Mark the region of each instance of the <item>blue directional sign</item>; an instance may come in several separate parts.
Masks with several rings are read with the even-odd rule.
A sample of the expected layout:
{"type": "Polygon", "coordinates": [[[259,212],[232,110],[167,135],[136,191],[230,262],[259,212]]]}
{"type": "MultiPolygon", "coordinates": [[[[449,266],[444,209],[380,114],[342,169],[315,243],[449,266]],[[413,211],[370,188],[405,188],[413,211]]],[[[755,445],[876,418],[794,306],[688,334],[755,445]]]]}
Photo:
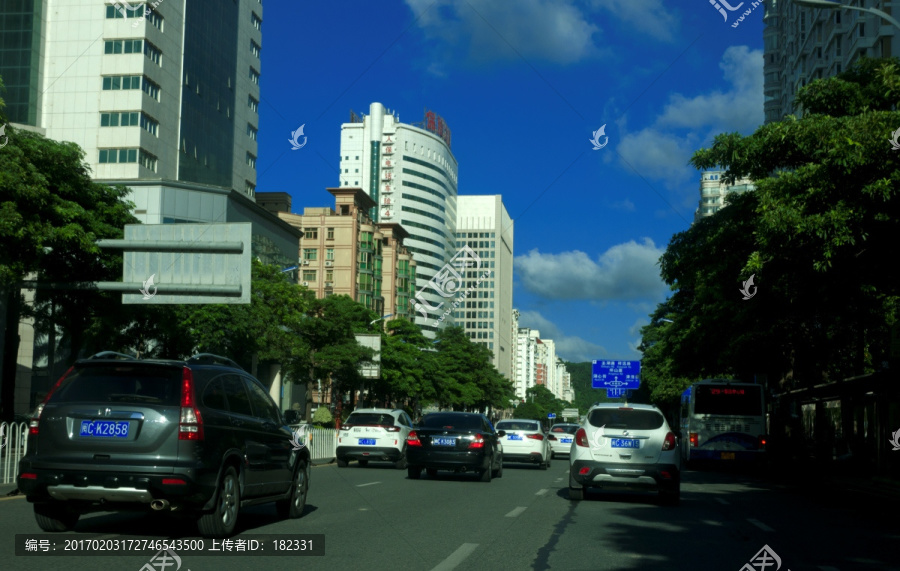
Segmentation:
{"type": "Polygon", "coordinates": [[[548,413],[548,419],[552,419],[556,418],[556,414],[554,413],[548,413]]]}
{"type": "Polygon", "coordinates": [[[602,360],[594,360],[592,363],[592,388],[597,389],[638,389],[640,384],[640,361],[624,361],[602,360]]]}
{"type": "Polygon", "coordinates": [[[616,388],[610,388],[606,389],[607,393],[607,398],[617,398],[628,397],[630,391],[626,389],[616,388]]]}

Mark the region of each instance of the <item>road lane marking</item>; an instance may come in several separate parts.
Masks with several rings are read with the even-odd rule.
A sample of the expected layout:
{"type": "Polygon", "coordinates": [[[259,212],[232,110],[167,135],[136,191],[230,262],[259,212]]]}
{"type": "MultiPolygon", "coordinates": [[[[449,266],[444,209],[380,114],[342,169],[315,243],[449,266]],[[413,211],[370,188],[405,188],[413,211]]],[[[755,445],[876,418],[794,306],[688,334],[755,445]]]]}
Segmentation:
{"type": "Polygon", "coordinates": [[[749,518],[748,517],[748,521],[759,528],[760,529],[767,532],[772,532],[775,530],[774,529],[770,527],[755,519],[749,518]]]}
{"type": "Polygon", "coordinates": [[[537,494],[534,495],[539,495],[539,496],[544,494],[549,490],[547,489],[542,489],[535,493],[537,494]]]}
{"type": "Polygon", "coordinates": [[[556,481],[561,481],[564,479],[560,477],[561,478],[556,478],[556,481]]]}
{"type": "Polygon", "coordinates": [[[505,517],[517,517],[527,509],[526,507],[517,507],[506,515],[505,517]]]}
{"type": "Polygon", "coordinates": [[[439,565],[432,569],[432,571],[450,571],[454,569],[476,549],[479,544],[469,543],[464,543],[447,558],[440,563],[439,565]]]}
{"type": "Polygon", "coordinates": [[[724,505],[729,505],[729,502],[721,498],[715,498],[717,499],[715,500],[724,505]]]}
{"type": "Polygon", "coordinates": [[[367,483],[358,485],[355,487],[363,487],[378,484],[382,483],[380,482],[370,482],[372,483],[367,483]]]}

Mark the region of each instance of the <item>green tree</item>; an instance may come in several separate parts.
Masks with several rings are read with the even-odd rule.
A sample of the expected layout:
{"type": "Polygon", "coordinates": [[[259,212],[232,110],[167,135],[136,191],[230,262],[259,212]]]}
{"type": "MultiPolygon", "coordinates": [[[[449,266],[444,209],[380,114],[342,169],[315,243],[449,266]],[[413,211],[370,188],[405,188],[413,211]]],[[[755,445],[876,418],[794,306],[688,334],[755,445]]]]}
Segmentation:
{"type": "Polygon", "coordinates": [[[428,403],[437,397],[437,385],[440,381],[437,372],[436,353],[430,340],[426,338],[418,326],[406,319],[393,319],[386,324],[386,332],[382,339],[382,352],[381,357],[382,373],[380,382],[372,390],[385,400],[404,400],[414,412],[418,413],[421,403],[428,403]]]}

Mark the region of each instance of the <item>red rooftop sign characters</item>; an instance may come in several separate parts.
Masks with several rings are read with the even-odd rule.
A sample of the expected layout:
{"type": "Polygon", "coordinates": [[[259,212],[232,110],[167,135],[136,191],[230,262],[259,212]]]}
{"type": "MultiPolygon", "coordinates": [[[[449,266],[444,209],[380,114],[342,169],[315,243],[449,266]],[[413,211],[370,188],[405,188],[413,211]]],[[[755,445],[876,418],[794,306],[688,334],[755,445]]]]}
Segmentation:
{"type": "Polygon", "coordinates": [[[424,125],[425,123],[425,129],[435,134],[443,139],[446,143],[448,147],[451,147],[451,132],[445,121],[439,116],[432,111],[426,111],[424,125]]]}

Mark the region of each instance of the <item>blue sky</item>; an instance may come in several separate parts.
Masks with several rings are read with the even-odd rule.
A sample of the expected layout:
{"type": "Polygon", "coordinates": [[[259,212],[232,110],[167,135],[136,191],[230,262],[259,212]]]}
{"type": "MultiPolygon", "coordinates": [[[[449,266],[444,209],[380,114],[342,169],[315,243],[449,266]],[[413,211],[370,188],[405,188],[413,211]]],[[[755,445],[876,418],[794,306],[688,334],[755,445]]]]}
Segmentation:
{"type": "Polygon", "coordinates": [[[290,192],[295,213],[308,206],[333,206],[333,198],[324,188],[338,186],[340,127],[351,111],[366,112],[374,100],[397,112],[403,123],[421,122],[426,107],[443,116],[452,131],[452,150],[459,163],[459,194],[500,194],[515,225],[514,307],[521,311],[520,325],[539,328],[543,337],[555,339],[559,355],[568,360],[638,359],[639,329],[669,292],[659,275],[658,259],[673,235],[688,228],[699,199],[699,173],[686,162],[720,132],[752,133],[763,121],[762,3],[755,9],[749,1],[725,20],[708,0],[399,0],[319,2],[265,1],[264,6],[257,192],[290,192]],[[309,143],[300,151],[290,151],[290,134],[302,124],[309,143]],[[588,139],[605,123],[609,144],[594,152],[588,139]],[[735,28],[731,26],[746,9],[753,12],[735,28]]]}

